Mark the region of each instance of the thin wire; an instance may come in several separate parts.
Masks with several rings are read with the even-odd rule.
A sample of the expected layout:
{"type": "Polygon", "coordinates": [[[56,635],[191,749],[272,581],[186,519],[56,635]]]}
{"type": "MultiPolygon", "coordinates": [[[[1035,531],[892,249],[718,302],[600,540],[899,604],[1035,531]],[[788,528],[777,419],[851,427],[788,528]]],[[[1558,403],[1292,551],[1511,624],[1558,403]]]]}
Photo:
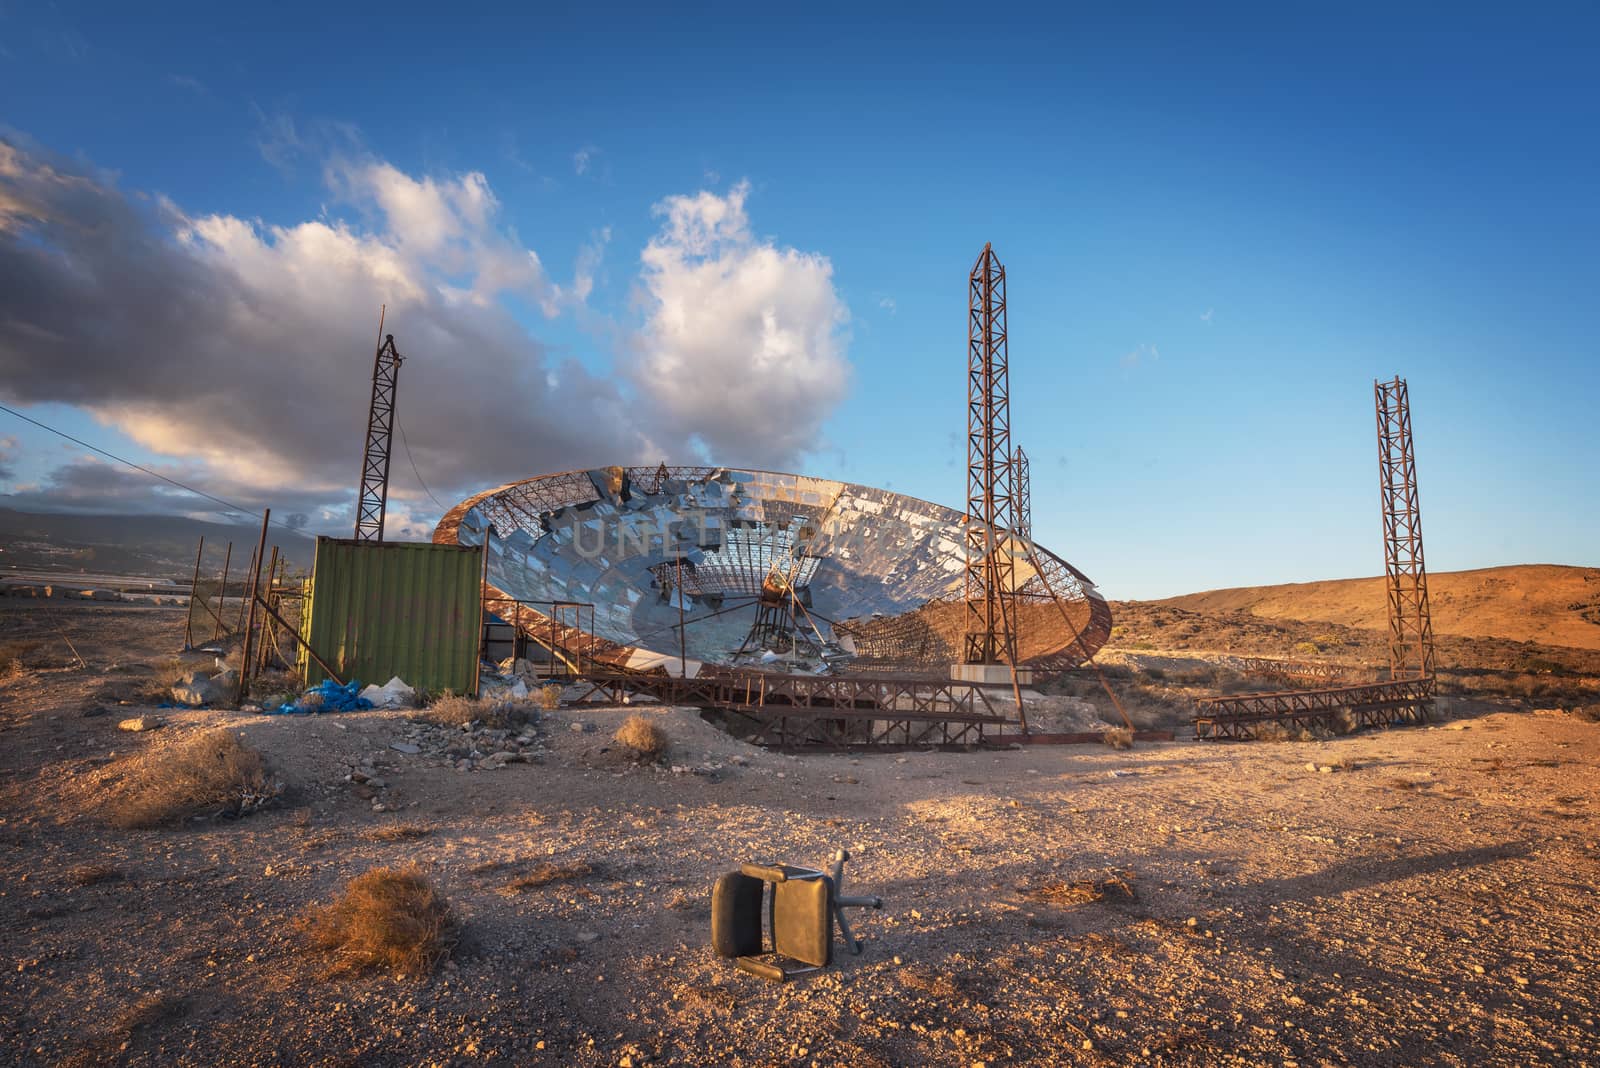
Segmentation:
{"type": "Polygon", "coordinates": [[[410,450],[402,424],[396,419],[396,427],[400,432],[403,446],[418,481],[424,491],[437,507],[446,508],[431,492],[422,478],[410,450]]]}
{"type": "MultiPolygon", "coordinates": [[[[234,513],[260,517],[261,513],[213,495],[155,471],[77,438],[4,405],[0,405],[0,410],[110,459],[200,497],[225,506],[229,510],[218,514],[228,515],[234,513]]],[[[291,529],[284,524],[275,524],[291,529]]]]}

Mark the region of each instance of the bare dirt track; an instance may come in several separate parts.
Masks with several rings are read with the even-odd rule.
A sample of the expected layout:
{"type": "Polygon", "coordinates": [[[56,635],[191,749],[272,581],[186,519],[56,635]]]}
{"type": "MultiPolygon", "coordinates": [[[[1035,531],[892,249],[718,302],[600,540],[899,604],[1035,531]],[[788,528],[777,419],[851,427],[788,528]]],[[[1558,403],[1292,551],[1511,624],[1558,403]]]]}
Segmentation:
{"type": "Polygon", "coordinates": [[[182,611],[89,605],[53,608],[0,604],[0,640],[68,633],[90,666],[37,667],[0,689],[0,1061],[13,1064],[784,1064],[871,1065],[1075,1064],[1502,1065],[1600,1063],[1596,881],[1600,871],[1599,724],[1561,710],[1538,715],[1511,699],[1450,698],[1447,724],[1317,742],[1237,745],[1183,741],[1120,752],[1098,747],[788,757],[749,748],[683,710],[651,709],[673,741],[666,768],[631,766],[608,742],[625,709],[547,713],[528,762],[466,773],[404,711],[275,718],[229,711],[166,711],[170,726],[144,735],[118,732],[129,699],[178,645],[182,611]],[[886,898],[885,912],[858,914],[867,952],[820,977],[776,987],[728,968],[706,948],[710,882],[745,858],[819,863],[838,845],[854,851],[848,885],[886,898]],[[448,963],[429,978],[333,977],[294,923],[365,869],[410,861],[433,877],[462,923],[448,963]],[[279,806],[246,817],[151,831],[114,830],[103,816],[129,761],[191,732],[222,725],[265,753],[291,789],[279,806]],[[514,891],[508,886],[544,863],[576,874],[514,891]],[[381,788],[344,779],[362,761],[377,768],[381,788]]]}

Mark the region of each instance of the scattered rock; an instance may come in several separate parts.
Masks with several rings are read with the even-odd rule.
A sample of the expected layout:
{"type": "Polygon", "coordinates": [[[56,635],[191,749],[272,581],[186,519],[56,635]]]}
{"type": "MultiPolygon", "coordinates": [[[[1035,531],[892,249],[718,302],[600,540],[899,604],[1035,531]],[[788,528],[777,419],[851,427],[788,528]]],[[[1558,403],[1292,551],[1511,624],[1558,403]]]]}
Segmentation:
{"type": "Polygon", "coordinates": [[[388,748],[401,753],[411,755],[419,754],[422,750],[417,744],[409,742],[391,742],[388,748]]]}
{"type": "MultiPolygon", "coordinates": [[[[221,675],[214,677],[205,672],[195,671],[184,677],[172,687],[171,694],[175,704],[191,707],[199,707],[217,703],[224,698],[225,693],[221,675]]],[[[235,686],[238,679],[235,675],[235,686]]]]}
{"type": "Polygon", "coordinates": [[[138,717],[123,720],[118,723],[118,730],[134,732],[145,732],[158,729],[166,725],[166,720],[150,715],[143,715],[138,717]]]}

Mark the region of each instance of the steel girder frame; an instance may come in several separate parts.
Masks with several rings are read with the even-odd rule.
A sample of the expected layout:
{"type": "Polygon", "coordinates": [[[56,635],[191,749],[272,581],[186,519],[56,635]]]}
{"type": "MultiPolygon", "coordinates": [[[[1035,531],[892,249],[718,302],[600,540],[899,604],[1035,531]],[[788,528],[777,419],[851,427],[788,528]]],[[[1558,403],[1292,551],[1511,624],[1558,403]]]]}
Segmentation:
{"type": "Polygon", "coordinates": [[[1374,383],[1383,515],[1391,677],[1426,676],[1434,673],[1434,649],[1420,521],[1420,512],[1407,382],[1397,376],[1393,381],[1374,383]]]}
{"type": "Polygon", "coordinates": [[[376,352],[368,423],[366,433],[354,539],[360,541],[383,541],[398,373],[403,357],[396,351],[393,335],[388,335],[376,352]]]}
{"type": "Polygon", "coordinates": [[[968,664],[1016,663],[1016,648],[1012,602],[1015,595],[1015,554],[1012,542],[1016,528],[1012,451],[1010,441],[1008,352],[1005,268],[988,243],[969,273],[968,387],[965,624],[962,658],[968,664]]]}
{"type": "Polygon", "coordinates": [[[1207,698],[1199,700],[1201,710],[1194,720],[1198,739],[1247,739],[1256,737],[1259,729],[1268,724],[1284,724],[1296,726],[1324,725],[1339,713],[1347,713],[1357,727],[1427,722],[1436,681],[1431,676],[1352,686],[1207,698]]]}

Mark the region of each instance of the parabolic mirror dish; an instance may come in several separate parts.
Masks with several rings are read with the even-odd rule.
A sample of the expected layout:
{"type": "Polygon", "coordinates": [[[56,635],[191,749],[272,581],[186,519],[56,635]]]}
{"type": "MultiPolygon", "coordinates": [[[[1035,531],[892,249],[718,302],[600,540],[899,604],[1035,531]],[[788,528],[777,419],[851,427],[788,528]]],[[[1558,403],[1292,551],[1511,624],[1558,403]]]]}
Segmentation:
{"type": "MultiPolygon", "coordinates": [[[[680,642],[693,672],[701,665],[784,672],[945,677],[960,653],[966,619],[963,514],[937,504],[862,485],[760,470],[665,466],[603,468],[542,476],[502,486],[466,500],[443,517],[434,541],[487,547],[487,611],[517,625],[529,639],[567,659],[636,669],[664,666],[676,674],[680,642]]],[[[1016,621],[1020,661],[1046,671],[1076,666],[1100,648],[1110,634],[1110,610],[1081,571],[1037,546],[1029,563],[1017,563],[1016,621]]]]}

